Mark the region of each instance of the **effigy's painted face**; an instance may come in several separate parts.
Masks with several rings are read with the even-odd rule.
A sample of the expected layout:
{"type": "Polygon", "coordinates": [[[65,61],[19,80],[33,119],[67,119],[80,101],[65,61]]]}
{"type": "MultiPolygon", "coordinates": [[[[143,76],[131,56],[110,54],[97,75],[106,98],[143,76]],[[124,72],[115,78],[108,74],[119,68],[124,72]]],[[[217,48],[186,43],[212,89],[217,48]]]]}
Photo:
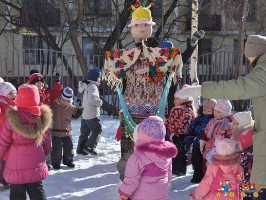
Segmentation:
{"type": "Polygon", "coordinates": [[[132,38],[137,39],[144,40],[151,37],[152,33],[152,26],[148,24],[144,23],[145,24],[135,24],[135,25],[131,27],[131,32],[132,38]]]}

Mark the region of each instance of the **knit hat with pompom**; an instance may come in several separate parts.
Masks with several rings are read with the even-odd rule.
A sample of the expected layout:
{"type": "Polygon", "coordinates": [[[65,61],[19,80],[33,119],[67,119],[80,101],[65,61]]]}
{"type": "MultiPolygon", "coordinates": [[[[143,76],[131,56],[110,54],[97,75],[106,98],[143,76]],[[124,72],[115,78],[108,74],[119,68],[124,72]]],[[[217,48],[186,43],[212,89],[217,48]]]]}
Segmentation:
{"type": "Polygon", "coordinates": [[[153,142],[164,141],[164,140],[166,133],[166,128],[165,128],[163,120],[160,117],[156,116],[149,116],[149,117],[143,120],[139,125],[137,129],[137,137],[136,144],[152,143],[153,142]]]}

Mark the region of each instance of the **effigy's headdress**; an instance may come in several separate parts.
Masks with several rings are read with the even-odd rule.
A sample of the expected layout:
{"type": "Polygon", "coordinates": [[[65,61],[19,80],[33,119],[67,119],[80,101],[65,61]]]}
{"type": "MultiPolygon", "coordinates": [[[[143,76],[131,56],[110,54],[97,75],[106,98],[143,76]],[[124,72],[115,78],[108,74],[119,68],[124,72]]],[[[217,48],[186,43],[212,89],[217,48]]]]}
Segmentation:
{"type": "Polygon", "coordinates": [[[131,22],[128,26],[129,27],[135,26],[137,24],[148,24],[152,26],[156,24],[156,23],[152,21],[152,17],[150,9],[153,5],[154,7],[154,3],[150,3],[146,8],[147,0],[144,0],[143,4],[138,0],[136,2],[136,7],[135,5],[131,5],[131,7],[129,9],[133,10],[131,22]]]}

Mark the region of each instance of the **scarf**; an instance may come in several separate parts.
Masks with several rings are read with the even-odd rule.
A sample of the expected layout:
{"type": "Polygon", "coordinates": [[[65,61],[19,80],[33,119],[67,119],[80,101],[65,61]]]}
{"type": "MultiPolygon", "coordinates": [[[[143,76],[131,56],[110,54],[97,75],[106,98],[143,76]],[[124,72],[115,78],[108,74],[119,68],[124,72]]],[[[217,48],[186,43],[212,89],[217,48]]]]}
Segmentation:
{"type": "Polygon", "coordinates": [[[214,119],[215,121],[211,126],[209,131],[208,132],[207,136],[208,138],[212,138],[213,134],[213,132],[215,128],[218,123],[222,123],[220,129],[221,132],[224,132],[231,129],[232,127],[231,128],[231,123],[229,122],[231,122],[230,118],[226,117],[225,117],[221,119],[214,119]]]}

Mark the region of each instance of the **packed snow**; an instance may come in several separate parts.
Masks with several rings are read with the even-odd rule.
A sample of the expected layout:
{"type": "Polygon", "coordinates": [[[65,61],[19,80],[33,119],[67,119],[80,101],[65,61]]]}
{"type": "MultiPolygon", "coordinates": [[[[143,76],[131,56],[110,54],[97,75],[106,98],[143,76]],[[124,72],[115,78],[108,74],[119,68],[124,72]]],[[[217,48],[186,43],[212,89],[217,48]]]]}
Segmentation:
{"type": "MultiPolygon", "coordinates": [[[[90,156],[75,155],[74,159],[76,167],[73,170],[61,164],[61,170],[55,170],[51,169],[49,172],[49,176],[43,181],[44,189],[49,200],[61,200],[65,199],[72,200],[116,200],[120,199],[117,191],[121,183],[119,179],[119,175],[116,169],[116,165],[120,157],[120,143],[115,140],[116,131],[120,123],[119,119],[114,119],[111,117],[101,116],[103,131],[96,150],[98,154],[97,156],[88,155],[90,156]]],[[[189,200],[189,194],[195,190],[197,184],[191,184],[190,180],[192,177],[192,172],[191,165],[189,165],[187,175],[185,176],[177,177],[173,176],[171,182],[169,189],[169,200],[189,200]]],[[[73,141],[75,154],[79,135],[80,133],[80,119],[72,120],[73,130],[73,141]]],[[[0,200],[9,200],[9,190],[0,191],[0,200]]]]}

